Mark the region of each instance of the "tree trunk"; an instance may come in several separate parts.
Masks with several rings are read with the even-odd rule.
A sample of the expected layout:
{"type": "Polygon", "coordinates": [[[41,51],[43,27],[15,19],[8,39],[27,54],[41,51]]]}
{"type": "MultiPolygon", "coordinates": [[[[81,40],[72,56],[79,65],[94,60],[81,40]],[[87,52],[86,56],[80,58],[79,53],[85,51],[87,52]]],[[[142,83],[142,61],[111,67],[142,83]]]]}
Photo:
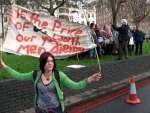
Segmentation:
{"type": "Polygon", "coordinates": [[[53,9],[49,9],[48,11],[51,16],[54,16],[54,10],[53,9]]]}
{"type": "Polygon", "coordinates": [[[117,23],[117,15],[114,11],[112,17],[113,21],[112,19],[113,23],[113,25],[116,25],[117,23]]]}
{"type": "Polygon", "coordinates": [[[141,23],[137,22],[135,24],[136,28],[139,28],[139,24],[141,23]]]}

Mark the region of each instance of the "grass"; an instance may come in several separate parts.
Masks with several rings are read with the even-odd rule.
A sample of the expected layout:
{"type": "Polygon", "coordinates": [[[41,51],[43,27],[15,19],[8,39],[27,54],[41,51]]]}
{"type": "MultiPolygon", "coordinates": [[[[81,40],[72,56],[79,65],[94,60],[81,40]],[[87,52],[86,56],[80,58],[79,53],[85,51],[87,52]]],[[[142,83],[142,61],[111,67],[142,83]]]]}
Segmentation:
{"type": "Polygon", "coordinates": [[[143,48],[143,54],[150,54],[150,42],[145,42],[143,48]]]}
{"type": "MultiPolygon", "coordinates": [[[[34,57],[26,56],[19,56],[11,54],[5,53],[3,53],[3,59],[7,65],[15,69],[20,72],[28,72],[33,70],[37,68],[38,68],[38,59],[34,57]]],[[[85,58],[80,59],[79,63],[77,59],[78,58],[67,58],[65,59],[60,59],[56,61],[58,69],[62,70],[68,65],[76,64],[85,65],[85,66],[97,64],[97,59],[93,59],[85,58]]],[[[109,61],[115,60],[118,57],[115,55],[105,55],[101,57],[100,58],[100,62],[103,63],[109,61]]],[[[143,55],[145,55],[150,54],[150,42],[145,42],[143,48],[143,55]]],[[[7,75],[9,75],[6,71],[2,70],[0,72],[0,79],[5,79],[10,77],[7,75]]],[[[131,57],[130,55],[130,58],[134,58],[135,56],[136,55],[132,55],[131,57]]]]}

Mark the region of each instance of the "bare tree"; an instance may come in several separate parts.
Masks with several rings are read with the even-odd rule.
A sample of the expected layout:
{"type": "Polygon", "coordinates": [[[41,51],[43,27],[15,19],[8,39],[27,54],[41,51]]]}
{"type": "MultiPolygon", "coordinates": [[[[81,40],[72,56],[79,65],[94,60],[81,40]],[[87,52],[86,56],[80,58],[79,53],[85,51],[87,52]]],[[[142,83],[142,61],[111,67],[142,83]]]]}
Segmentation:
{"type": "Polygon", "coordinates": [[[128,2],[132,12],[130,13],[132,13],[131,16],[132,14],[133,23],[138,27],[140,23],[141,22],[148,16],[150,15],[150,4],[146,1],[148,0],[128,0],[128,2]]]}
{"type": "Polygon", "coordinates": [[[54,16],[55,11],[60,7],[64,5],[68,0],[16,0],[16,2],[17,4],[25,6],[25,5],[29,5],[28,2],[30,2],[30,5],[34,5],[32,4],[36,5],[37,8],[40,8],[46,10],[50,15],[54,16]]]}
{"type": "Polygon", "coordinates": [[[126,0],[99,0],[100,3],[102,3],[100,4],[105,6],[111,11],[112,15],[112,20],[113,24],[116,24],[117,22],[117,15],[119,11],[122,4],[128,1],[126,0]]]}
{"type": "Polygon", "coordinates": [[[54,14],[57,9],[65,4],[66,0],[35,0],[36,3],[42,8],[48,11],[50,15],[54,16],[54,14]],[[44,3],[45,2],[47,3],[44,3]]]}
{"type": "Polygon", "coordinates": [[[117,15],[119,11],[122,4],[126,2],[125,0],[109,0],[112,13],[113,24],[116,24],[117,22],[117,15]]]}

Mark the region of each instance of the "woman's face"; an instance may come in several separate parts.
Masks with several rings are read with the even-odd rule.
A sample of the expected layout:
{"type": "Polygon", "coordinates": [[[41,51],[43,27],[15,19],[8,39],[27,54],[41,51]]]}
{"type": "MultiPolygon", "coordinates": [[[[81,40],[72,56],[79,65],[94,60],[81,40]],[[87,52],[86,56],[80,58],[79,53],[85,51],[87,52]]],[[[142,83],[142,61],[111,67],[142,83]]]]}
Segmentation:
{"type": "Polygon", "coordinates": [[[54,67],[53,57],[52,59],[52,57],[48,57],[47,61],[44,67],[44,70],[47,71],[52,71],[54,67]]]}

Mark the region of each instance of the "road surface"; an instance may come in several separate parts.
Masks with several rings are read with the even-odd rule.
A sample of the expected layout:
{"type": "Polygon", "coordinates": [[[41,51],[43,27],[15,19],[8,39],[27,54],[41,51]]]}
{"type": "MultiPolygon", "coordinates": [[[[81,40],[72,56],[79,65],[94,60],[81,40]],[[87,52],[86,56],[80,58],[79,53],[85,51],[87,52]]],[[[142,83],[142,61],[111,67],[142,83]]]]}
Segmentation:
{"type": "Polygon", "coordinates": [[[122,97],[117,98],[114,100],[108,103],[106,103],[103,105],[99,106],[94,109],[91,110],[85,113],[150,113],[150,85],[148,85],[138,90],[137,92],[141,100],[141,103],[136,105],[130,105],[125,102],[125,101],[128,97],[128,95],[120,96],[122,97]]]}
{"type": "Polygon", "coordinates": [[[137,94],[141,101],[141,103],[140,104],[132,105],[128,104],[125,102],[129,95],[129,88],[125,88],[111,94],[106,95],[102,98],[97,98],[94,100],[81,105],[82,106],[77,107],[73,110],[68,113],[150,113],[150,80],[148,79],[136,84],[138,85],[136,85],[137,90],[137,94]]]}

